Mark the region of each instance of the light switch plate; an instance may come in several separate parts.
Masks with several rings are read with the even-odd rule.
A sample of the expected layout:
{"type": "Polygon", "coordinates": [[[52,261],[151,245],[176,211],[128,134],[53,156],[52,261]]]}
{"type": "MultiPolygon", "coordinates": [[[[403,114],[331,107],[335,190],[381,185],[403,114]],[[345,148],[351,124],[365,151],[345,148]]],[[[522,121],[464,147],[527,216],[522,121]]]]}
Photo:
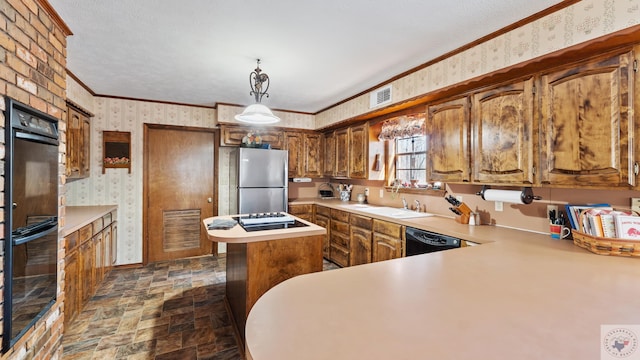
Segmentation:
{"type": "Polygon", "coordinates": [[[384,189],[380,189],[379,192],[379,197],[382,198],[384,197],[384,189]]]}
{"type": "Polygon", "coordinates": [[[457,200],[461,202],[463,201],[463,196],[461,195],[457,195],[456,197],[456,201],[457,200]]]}
{"type": "Polygon", "coordinates": [[[495,211],[501,212],[502,210],[503,212],[503,202],[501,201],[496,201],[495,204],[495,211]]]}
{"type": "Polygon", "coordinates": [[[638,212],[636,213],[640,213],[640,198],[631,198],[631,208],[632,210],[638,212]]]}

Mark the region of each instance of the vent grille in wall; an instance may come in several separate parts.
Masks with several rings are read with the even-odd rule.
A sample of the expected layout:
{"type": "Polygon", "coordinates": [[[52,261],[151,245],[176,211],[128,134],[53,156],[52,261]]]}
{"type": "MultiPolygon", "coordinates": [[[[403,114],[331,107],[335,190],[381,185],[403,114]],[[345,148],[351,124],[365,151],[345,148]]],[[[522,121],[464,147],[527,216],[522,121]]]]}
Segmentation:
{"type": "Polygon", "coordinates": [[[200,209],[196,210],[176,210],[163,212],[163,250],[167,252],[184,250],[198,248],[200,247],[200,209]]]}
{"type": "Polygon", "coordinates": [[[392,88],[391,84],[373,91],[370,95],[370,108],[372,108],[389,103],[391,102],[392,98],[392,88]]]}

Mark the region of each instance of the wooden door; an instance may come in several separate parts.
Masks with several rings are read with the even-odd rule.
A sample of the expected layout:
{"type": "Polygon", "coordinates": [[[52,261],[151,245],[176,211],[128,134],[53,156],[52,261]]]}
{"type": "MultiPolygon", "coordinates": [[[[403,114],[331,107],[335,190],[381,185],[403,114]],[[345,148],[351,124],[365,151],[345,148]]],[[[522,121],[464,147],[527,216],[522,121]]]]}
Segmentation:
{"type": "Polygon", "coordinates": [[[631,52],[620,55],[604,57],[578,66],[574,65],[542,76],[541,113],[540,133],[541,137],[541,179],[543,184],[549,184],[574,187],[601,186],[627,188],[635,184],[635,177],[629,169],[634,161],[633,152],[633,103],[633,57],[631,52]]]}
{"type": "Polygon", "coordinates": [[[80,278],[79,273],[78,251],[74,251],[65,257],[65,293],[64,308],[65,318],[64,320],[65,326],[71,323],[75,318],[80,309],[80,303],[79,282],[80,278]]]}
{"type": "Polygon", "coordinates": [[[303,158],[301,153],[302,151],[302,134],[295,132],[285,132],[285,145],[284,149],[288,151],[288,178],[303,177],[303,158]]]}
{"type": "Polygon", "coordinates": [[[464,97],[428,107],[429,147],[429,163],[427,167],[427,181],[465,182],[469,180],[469,160],[468,137],[469,111],[468,99],[464,97]]]}
{"type": "Polygon", "coordinates": [[[335,176],[340,177],[348,177],[349,173],[349,153],[350,149],[349,136],[349,128],[337,130],[335,132],[335,149],[336,167],[335,176]]]}
{"type": "Polygon", "coordinates": [[[374,262],[398,258],[403,257],[403,236],[404,228],[402,225],[381,220],[373,219],[372,260],[374,262]]]}
{"type": "Polygon", "coordinates": [[[367,217],[360,216],[352,213],[350,216],[350,259],[349,264],[351,266],[370,263],[372,259],[372,219],[367,217]]]}
{"type": "Polygon", "coordinates": [[[216,215],[215,186],[215,159],[214,153],[215,134],[209,129],[196,129],[192,128],[145,125],[144,179],[145,219],[145,230],[146,262],[151,262],[203,255],[211,253],[213,244],[207,237],[202,220],[216,215]]]}
{"type": "Polygon", "coordinates": [[[330,260],[330,221],[327,216],[321,215],[316,214],[315,220],[315,224],[322,227],[326,229],[326,233],[323,240],[323,257],[330,260]]]}
{"type": "Polygon", "coordinates": [[[326,177],[331,177],[335,175],[336,167],[336,148],[335,133],[332,132],[324,134],[324,138],[323,165],[323,175],[326,177]]]}
{"type": "Polygon", "coordinates": [[[68,107],[67,110],[68,114],[67,121],[67,130],[66,134],[67,138],[66,145],[67,158],[66,163],[66,176],[71,179],[81,177],[81,158],[84,139],[82,132],[83,122],[81,113],[72,108],[68,107]]]}
{"type": "Polygon", "coordinates": [[[78,250],[79,254],[80,264],[79,268],[80,272],[80,282],[79,280],[82,303],[86,303],[93,294],[94,272],[94,250],[93,243],[90,239],[80,246],[78,250]]]}
{"type": "Polygon", "coordinates": [[[350,143],[349,152],[349,177],[351,178],[366,179],[368,175],[368,123],[363,123],[365,124],[350,127],[349,130],[350,143]]]}
{"type": "Polygon", "coordinates": [[[303,155],[304,159],[304,176],[318,178],[323,176],[322,159],[322,135],[317,133],[312,134],[304,134],[304,141],[303,155]]]}
{"type": "Polygon", "coordinates": [[[473,181],[485,183],[501,183],[517,185],[533,185],[533,114],[534,108],[533,77],[523,81],[486,90],[473,94],[472,137],[472,150],[473,158],[472,162],[473,181]]]}

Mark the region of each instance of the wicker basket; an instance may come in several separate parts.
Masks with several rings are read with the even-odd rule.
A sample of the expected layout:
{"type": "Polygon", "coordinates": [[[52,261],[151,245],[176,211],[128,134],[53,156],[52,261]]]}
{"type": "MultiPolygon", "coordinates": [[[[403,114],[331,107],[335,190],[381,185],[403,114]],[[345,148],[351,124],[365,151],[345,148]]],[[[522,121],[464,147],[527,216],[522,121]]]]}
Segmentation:
{"type": "MultiPolygon", "coordinates": [[[[616,238],[604,237],[600,237],[587,234],[578,230],[572,229],[573,243],[596,254],[603,255],[609,255],[633,257],[640,257],[640,241],[616,238]]],[[[589,209],[585,209],[580,214],[578,223],[583,224],[583,218],[589,209]]],[[[628,209],[615,209],[629,212],[637,216],[640,215],[636,212],[628,209]]]]}

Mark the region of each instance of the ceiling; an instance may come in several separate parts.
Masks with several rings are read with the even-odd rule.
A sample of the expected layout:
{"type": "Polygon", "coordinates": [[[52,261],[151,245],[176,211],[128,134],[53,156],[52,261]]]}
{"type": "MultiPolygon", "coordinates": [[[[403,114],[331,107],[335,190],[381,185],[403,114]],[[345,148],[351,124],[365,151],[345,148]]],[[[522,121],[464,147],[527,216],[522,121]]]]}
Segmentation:
{"type": "Polygon", "coordinates": [[[261,68],[270,78],[269,98],[263,98],[262,103],[276,109],[314,113],[379,84],[393,77],[502,28],[561,2],[557,0],[474,0],[443,1],[429,0],[270,0],[183,0],[48,0],[75,35],[68,37],[67,68],[96,94],[208,106],[220,103],[247,105],[254,101],[250,95],[249,74],[256,66],[256,59],[261,58],[261,68]]]}

